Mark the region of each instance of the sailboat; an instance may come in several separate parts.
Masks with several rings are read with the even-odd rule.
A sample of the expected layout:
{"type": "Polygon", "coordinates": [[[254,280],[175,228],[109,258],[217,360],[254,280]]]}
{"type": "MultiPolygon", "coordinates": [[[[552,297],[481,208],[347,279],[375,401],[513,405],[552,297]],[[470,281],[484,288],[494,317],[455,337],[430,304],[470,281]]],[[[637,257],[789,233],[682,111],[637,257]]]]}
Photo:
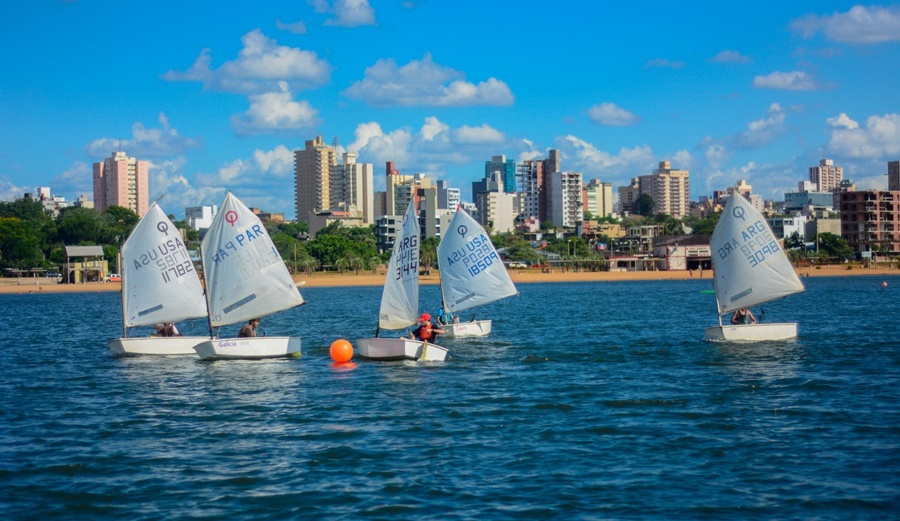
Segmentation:
{"type": "Polygon", "coordinates": [[[737,190],[733,189],[711,238],[710,244],[719,325],[706,328],[705,335],[708,340],[730,341],[734,340],[747,341],[785,340],[797,337],[797,323],[722,324],[723,315],[762,304],[804,291],[804,287],[783,249],[779,244],[765,218],[737,190]]]}
{"type": "Polygon", "coordinates": [[[193,347],[202,359],[256,359],[300,356],[301,337],[255,337],[215,338],[212,328],[244,322],[303,304],[304,300],[260,219],[235,196],[229,190],[201,244],[201,256],[209,317],[210,339],[193,347]]]}
{"type": "Polygon", "coordinates": [[[206,316],[206,307],[200,282],[180,233],[155,201],[138,223],[124,244],[122,250],[122,288],[121,292],[123,327],[123,337],[109,341],[108,347],[114,355],[195,355],[194,346],[208,338],[203,336],[176,336],[166,337],[156,336],[128,337],[128,327],[134,327],[177,322],[206,316]]]}
{"type": "Polygon", "coordinates": [[[420,231],[414,202],[411,201],[402,220],[401,228],[395,239],[384,285],[379,315],[379,321],[375,338],[365,338],[356,340],[360,357],[377,360],[409,360],[442,361],[446,359],[448,350],[438,345],[413,339],[407,337],[391,338],[379,336],[381,329],[400,330],[417,324],[419,291],[420,231]]]}
{"type": "MultiPolygon", "coordinates": [[[[458,208],[438,247],[438,257],[442,298],[445,317],[448,313],[457,316],[461,312],[518,294],[507,270],[483,227],[462,208],[458,208]]],[[[471,321],[446,324],[439,326],[444,330],[447,337],[460,337],[483,336],[491,333],[492,320],[471,320],[471,321]]]]}

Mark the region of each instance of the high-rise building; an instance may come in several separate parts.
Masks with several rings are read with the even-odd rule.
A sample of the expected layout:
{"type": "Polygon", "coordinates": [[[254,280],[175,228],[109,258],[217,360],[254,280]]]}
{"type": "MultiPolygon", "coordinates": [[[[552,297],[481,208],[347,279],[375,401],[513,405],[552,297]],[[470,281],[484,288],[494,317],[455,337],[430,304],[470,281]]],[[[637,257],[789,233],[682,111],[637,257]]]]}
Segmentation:
{"type": "Polygon", "coordinates": [[[677,219],[686,216],[690,208],[690,195],[689,172],[685,170],[672,169],[669,161],[660,161],[658,169],[651,174],[647,193],[653,198],[656,212],[670,215],[677,219]]]}
{"type": "Polygon", "coordinates": [[[583,197],[584,206],[584,210],[597,217],[607,217],[613,214],[612,184],[603,182],[597,179],[593,179],[585,185],[583,197]]]}
{"type": "Polygon", "coordinates": [[[485,161],[485,167],[484,178],[488,180],[493,173],[499,172],[502,179],[503,187],[503,192],[510,193],[516,192],[516,164],[514,159],[506,159],[505,155],[498,156],[493,156],[491,161],[485,161]]]}
{"type": "Polygon", "coordinates": [[[900,161],[889,161],[888,164],[888,191],[900,191],[900,161]]]}
{"type": "Polygon", "coordinates": [[[330,209],[344,209],[361,217],[365,225],[375,224],[373,177],[373,165],[369,163],[357,163],[357,154],[353,152],[345,152],[343,156],[343,163],[332,167],[330,183],[330,209]]]}
{"type": "Polygon", "coordinates": [[[519,191],[522,195],[522,205],[521,216],[523,220],[532,219],[539,219],[541,215],[541,200],[543,196],[543,175],[544,161],[538,160],[526,160],[518,164],[518,185],[519,191]]]}
{"type": "Polygon", "coordinates": [[[93,163],[93,179],[94,207],[101,212],[110,206],[119,206],[130,209],[140,216],[144,215],[149,207],[149,162],[130,157],[123,151],[116,151],[102,162],[93,163]]]}
{"type": "Polygon", "coordinates": [[[313,140],[305,141],[305,150],[298,150],[294,152],[295,164],[295,199],[296,217],[298,222],[309,222],[310,216],[317,211],[328,209],[331,205],[331,178],[332,170],[337,163],[337,154],[334,148],[324,144],[322,137],[318,136],[313,140]]]}
{"type": "Polygon", "coordinates": [[[549,205],[548,212],[550,219],[555,227],[561,227],[566,228],[575,227],[583,221],[582,178],[581,172],[555,172],[550,175],[551,179],[546,188],[546,197],[549,205]]]}
{"type": "Polygon", "coordinates": [[[817,191],[822,192],[831,192],[840,187],[843,176],[843,167],[834,166],[833,160],[829,159],[821,159],[818,166],[809,167],[809,180],[817,184],[817,191]]]}
{"type": "Polygon", "coordinates": [[[891,252],[895,254],[900,252],[900,191],[884,191],[870,190],[868,191],[849,191],[839,192],[840,206],[841,235],[856,252],[891,252]]]}

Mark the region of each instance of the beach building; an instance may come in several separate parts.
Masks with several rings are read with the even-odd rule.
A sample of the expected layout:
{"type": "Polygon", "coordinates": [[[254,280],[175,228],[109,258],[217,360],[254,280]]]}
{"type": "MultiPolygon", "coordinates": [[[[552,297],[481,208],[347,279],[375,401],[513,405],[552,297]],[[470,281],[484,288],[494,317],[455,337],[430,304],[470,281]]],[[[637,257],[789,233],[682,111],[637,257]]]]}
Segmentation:
{"type": "Polygon", "coordinates": [[[140,216],[144,215],[149,208],[149,162],[130,157],[124,151],[116,151],[102,162],[93,163],[93,188],[94,206],[96,210],[101,212],[110,206],[119,206],[130,209],[140,216]]]}
{"type": "Polygon", "coordinates": [[[66,260],[63,273],[63,281],[66,283],[75,284],[91,282],[101,282],[105,280],[109,274],[108,267],[108,263],[104,258],[104,254],[102,246],[65,246],[66,260]]]}
{"type": "Polygon", "coordinates": [[[661,271],[674,270],[692,270],[711,269],[711,252],[709,242],[711,236],[701,235],[689,235],[687,236],[666,236],[658,237],[653,240],[653,255],[657,259],[656,269],[661,271]]]}

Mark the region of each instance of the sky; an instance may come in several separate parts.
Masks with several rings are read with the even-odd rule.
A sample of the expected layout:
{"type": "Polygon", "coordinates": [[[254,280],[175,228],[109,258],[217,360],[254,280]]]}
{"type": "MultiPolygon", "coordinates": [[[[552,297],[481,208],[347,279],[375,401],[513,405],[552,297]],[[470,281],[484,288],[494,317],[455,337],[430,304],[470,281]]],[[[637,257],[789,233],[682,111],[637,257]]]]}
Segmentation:
{"type": "Polygon", "coordinates": [[[185,207],[220,203],[229,189],[248,205],[294,218],[293,152],[317,136],[375,166],[375,190],[384,190],[384,163],[392,160],[402,174],[424,173],[461,189],[463,199],[471,201],[471,182],[483,178],[485,162],[500,154],[517,161],[546,158],[548,149],[561,150],[563,169],[619,186],[653,171],[661,160],[690,172],[692,201],[745,179],[764,199],[783,200],[822,158],[833,159],[861,189],[886,189],[887,162],[900,158],[900,3],[864,4],[837,1],[677,2],[371,0],[218,1],[6,0],[0,6],[0,128],[0,200],[10,201],[42,185],[69,199],[92,194],[92,165],[118,150],[150,162],[150,195],[168,212],[182,219],[185,207]]]}

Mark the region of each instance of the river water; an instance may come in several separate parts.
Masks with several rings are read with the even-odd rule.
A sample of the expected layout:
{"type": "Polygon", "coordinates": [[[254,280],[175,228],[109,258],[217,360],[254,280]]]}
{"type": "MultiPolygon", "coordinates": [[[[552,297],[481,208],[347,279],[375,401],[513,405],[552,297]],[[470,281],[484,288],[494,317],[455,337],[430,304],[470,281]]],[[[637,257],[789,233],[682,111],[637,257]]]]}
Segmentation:
{"type": "MultiPolygon", "coordinates": [[[[452,356],[446,363],[425,364],[358,360],[340,366],[329,359],[330,342],[373,335],[380,296],[380,287],[304,288],[307,305],[262,320],[262,332],[302,335],[304,356],[292,360],[203,362],[192,357],[111,357],[105,343],[122,333],[118,293],[0,295],[3,367],[0,385],[0,517],[6,519],[500,519],[885,519],[900,516],[900,308],[900,277],[804,278],[808,291],[753,311],[764,320],[799,322],[801,335],[796,341],[753,344],[718,344],[703,341],[703,328],[716,322],[710,281],[521,284],[519,296],[479,309],[479,318],[493,318],[493,333],[484,339],[443,341],[452,356]]],[[[437,286],[422,287],[422,309],[435,312],[440,300],[437,286]]],[[[204,333],[205,322],[178,325],[183,333],[204,333]]]]}

